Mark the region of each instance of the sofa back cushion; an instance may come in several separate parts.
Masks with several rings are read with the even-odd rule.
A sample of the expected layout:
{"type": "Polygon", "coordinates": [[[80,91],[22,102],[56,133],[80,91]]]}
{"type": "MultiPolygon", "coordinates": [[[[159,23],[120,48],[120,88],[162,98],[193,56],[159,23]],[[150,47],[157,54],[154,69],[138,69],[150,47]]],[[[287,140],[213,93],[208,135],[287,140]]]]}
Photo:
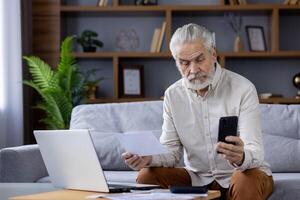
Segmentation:
{"type": "Polygon", "coordinates": [[[72,112],[71,123],[70,127],[74,129],[79,128],[86,128],[99,131],[100,132],[126,132],[130,131],[151,130],[156,130],[161,129],[162,123],[162,101],[149,101],[147,102],[121,103],[103,104],[95,104],[81,105],[74,108],[72,112]]]}
{"type": "Polygon", "coordinates": [[[145,131],[149,131],[159,138],[161,134],[162,118],[162,101],[152,101],[148,102],[123,103],[103,104],[99,104],[81,105],[74,108],[72,113],[70,129],[90,129],[94,145],[100,161],[101,165],[104,170],[130,170],[130,169],[121,158],[121,154],[125,151],[121,146],[116,136],[117,134],[122,133],[145,131]]]}
{"type": "Polygon", "coordinates": [[[263,139],[265,150],[265,159],[271,166],[271,170],[274,172],[300,172],[300,105],[272,105],[262,104],[260,105],[262,120],[262,127],[263,139]]]}

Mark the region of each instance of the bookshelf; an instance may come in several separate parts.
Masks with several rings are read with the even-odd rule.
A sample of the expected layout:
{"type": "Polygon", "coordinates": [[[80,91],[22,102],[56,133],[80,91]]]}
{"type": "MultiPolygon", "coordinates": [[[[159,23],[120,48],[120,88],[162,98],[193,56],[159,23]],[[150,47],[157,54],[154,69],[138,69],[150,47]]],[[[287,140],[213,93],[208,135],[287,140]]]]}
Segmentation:
{"type": "MultiPolygon", "coordinates": [[[[66,35],[80,33],[66,30],[68,26],[66,18],[71,18],[75,20],[91,16],[93,20],[104,18],[108,16],[113,16],[116,20],[125,16],[129,16],[139,18],[140,16],[159,17],[161,22],[166,20],[166,28],[163,48],[160,52],[150,53],[150,43],[148,49],[143,49],[136,52],[119,52],[112,49],[108,50],[98,51],[94,53],[86,53],[79,50],[74,53],[74,56],[81,62],[92,60],[97,61],[107,60],[111,63],[113,92],[111,96],[89,101],[88,103],[126,102],[131,101],[159,100],[161,95],[152,96],[148,96],[141,98],[121,98],[119,93],[120,89],[120,63],[127,62],[136,62],[136,59],[139,63],[165,60],[172,62],[172,57],[167,47],[173,32],[177,27],[179,19],[182,16],[209,16],[220,16],[226,12],[230,12],[239,13],[246,16],[266,16],[268,20],[268,51],[264,52],[251,52],[247,50],[239,52],[233,52],[232,50],[224,49],[218,50],[219,61],[225,68],[227,63],[235,62],[236,59],[244,59],[251,61],[255,59],[264,60],[285,59],[289,60],[294,59],[299,63],[300,55],[300,48],[285,49],[281,48],[282,32],[281,24],[282,16],[293,14],[300,16],[300,5],[269,4],[260,4],[234,5],[225,5],[225,0],[219,0],[216,5],[168,5],[146,6],[122,5],[119,0],[112,0],[109,6],[101,7],[90,5],[72,5],[67,1],[54,0],[50,4],[58,9],[60,13],[54,13],[59,22],[59,26],[55,32],[56,37],[59,32],[60,41],[66,35]]],[[[282,103],[293,104],[300,103],[298,99],[294,99],[290,98],[283,98],[261,99],[261,103],[282,103]]],[[[51,53],[58,55],[59,50],[57,49],[51,53]]],[[[150,35],[152,36],[154,28],[150,35]]]]}
{"type": "MultiPolygon", "coordinates": [[[[112,99],[114,98],[109,99],[105,98],[100,98],[98,99],[93,100],[89,100],[86,102],[91,104],[98,103],[112,103],[127,102],[146,101],[156,101],[163,100],[163,98],[120,98],[112,99]]],[[[268,99],[259,99],[260,103],[267,104],[300,104],[300,99],[290,98],[270,98],[268,99]]]]}

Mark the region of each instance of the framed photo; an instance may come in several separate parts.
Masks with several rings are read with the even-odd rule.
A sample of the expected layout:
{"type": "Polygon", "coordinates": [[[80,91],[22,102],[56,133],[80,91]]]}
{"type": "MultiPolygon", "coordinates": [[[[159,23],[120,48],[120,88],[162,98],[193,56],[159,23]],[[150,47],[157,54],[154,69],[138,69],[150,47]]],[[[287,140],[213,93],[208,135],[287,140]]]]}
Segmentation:
{"type": "Polygon", "coordinates": [[[126,97],[144,97],[144,90],[143,85],[144,87],[143,78],[143,67],[142,65],[138,65],[132,64],[133,65],[127,64],[122,64],[120,65],[121,67],[121,85],[120,90],[121,88],[121,95],[119,96],[126,97]]]}
{"type": "Polygon", "coordinates": [[[251,51],[267,51],[267,49],[265,37],[264,30],[262,26],[246,26],[246,30],[248,39],[249,49],[251,51]]]}

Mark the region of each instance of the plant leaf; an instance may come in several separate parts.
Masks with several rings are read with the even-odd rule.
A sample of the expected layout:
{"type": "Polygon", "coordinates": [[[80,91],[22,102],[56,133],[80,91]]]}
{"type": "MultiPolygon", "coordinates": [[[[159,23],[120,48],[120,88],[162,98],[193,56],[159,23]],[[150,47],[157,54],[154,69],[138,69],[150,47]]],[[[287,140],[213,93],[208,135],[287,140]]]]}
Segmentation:
{"type": "Polygon", "coordinates": [[[43,90],[43,89],[48,88],[57,88],[58,84],[58,82],[54,74],[54,73],[49,65],[39,58],[34,56],[30,56],[28,57],[26,56],[22,57],[26,60],[27,64],[29,67],[29,72],[31,73],[33,82],[37,85],[36,86],[43,90]]]}

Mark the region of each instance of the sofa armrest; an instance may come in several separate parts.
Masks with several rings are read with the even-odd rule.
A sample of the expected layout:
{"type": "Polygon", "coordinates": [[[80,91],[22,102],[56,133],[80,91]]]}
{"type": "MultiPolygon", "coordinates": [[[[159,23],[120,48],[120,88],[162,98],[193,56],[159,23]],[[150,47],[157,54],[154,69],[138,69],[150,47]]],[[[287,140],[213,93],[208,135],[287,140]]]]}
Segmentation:
{"type": "Polygon", "coordinates": [[[39,179],[48,175],[47,171],[40,152],[38,145],[25,145],[21,146],[9,148],[5,148],[0,150],[0,182],[35,182],[39,179]]]}

